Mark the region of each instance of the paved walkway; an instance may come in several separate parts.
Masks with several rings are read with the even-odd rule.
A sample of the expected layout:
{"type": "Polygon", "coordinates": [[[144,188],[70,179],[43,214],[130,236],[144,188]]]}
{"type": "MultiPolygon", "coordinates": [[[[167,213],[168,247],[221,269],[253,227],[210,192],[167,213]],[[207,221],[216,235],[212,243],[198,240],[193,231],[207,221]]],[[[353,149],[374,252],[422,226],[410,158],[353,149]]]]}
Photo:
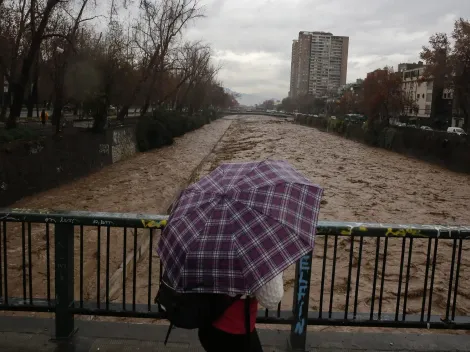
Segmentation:
{"type": "MultiPolygon", "coordinates": [[[[7,352],[31,351],[60,352],[68,351],[79,352],[99,351],[104,352],[123,352],[128,351],[153,352],[201,351],[195,331],[175,329],[167,346],[163,345],[166,330],[166,326],[158,325],[76,321],[77,333],[71,341],[58,343],[52,339],[54,328],[54,321],[50,319],[9,317],[0,317],[0,352],[7,352]]],[[[337,351],[377,351],[381,352],[390,351],[424,351],[428,352],[455,351],[461,352],[470,350],[470,336],[465,335],[380,333],[355,333],[311,332],[308,339],[308,351],[332,352],[337,351]]],[[[273,352],[288,351],[286,342],[288,337],[288,331],[261,330],[260,334],[264,347],[264,352],[273,352]]]]}

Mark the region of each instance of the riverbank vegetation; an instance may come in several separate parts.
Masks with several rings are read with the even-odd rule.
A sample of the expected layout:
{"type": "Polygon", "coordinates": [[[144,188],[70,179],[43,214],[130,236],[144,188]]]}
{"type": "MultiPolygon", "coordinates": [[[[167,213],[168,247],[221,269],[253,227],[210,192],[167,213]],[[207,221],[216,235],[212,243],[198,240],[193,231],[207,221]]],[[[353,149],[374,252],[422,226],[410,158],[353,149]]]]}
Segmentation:
{"type": "Polygon", "coordinates": [[[184,36],[187,29],[202,18],[204,14],[198,0],[111,0],[99,3],[91,0],[1,0],[0,8],[0,81],[5,80],[7,89],[3,97],[0,119],[8,130],[16,127],[22,110],[26,107],[28,116],[38,116],[43,108],[52,110],[51,122],[56,126],[57,133],[61,129],[64,111],[68,111],[76,115],[93,117],[95,121],[93,127],[97,132],[105,129],[108,115],[113,113],[119,119],[125,119],[131,107],[139,106],[142,117],[152,111],[172,110],[191,115],[200,110],[210,108],[227,108],[237,103],[234,97],[225,91],[217,77],[219,68],[213,59],[211,48],[201,41],[187,41],[184,36]]]}

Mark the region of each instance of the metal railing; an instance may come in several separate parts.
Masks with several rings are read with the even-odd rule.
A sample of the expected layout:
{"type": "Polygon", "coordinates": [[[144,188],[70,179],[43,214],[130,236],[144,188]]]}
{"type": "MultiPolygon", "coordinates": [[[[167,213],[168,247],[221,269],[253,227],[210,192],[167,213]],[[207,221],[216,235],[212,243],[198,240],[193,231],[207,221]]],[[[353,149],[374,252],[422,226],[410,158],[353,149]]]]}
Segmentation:
{"type": "MultiPolygon", "coordinates": [[[[412,328],[470,329],[470,273],[468,269],[470,262],[470,227],[460,227],[324,222],[318,224],[315,251],[301,258],[294,268],[287,269],[284,276],[288,294],[293,296],[292,305],[280,304],[275,311],[259,311],[258,323],[275,324],[287,324],[291,326],[290,344],[294,350],[305,349],[307,325],[335,325],[412,328]]],[[[160,262],[153,249],[166,222],[167,217],[158,215],[75,212],[55,212],[47,210],[9,209],[0,211],[0,310],[56,313],[56,338],[66,338],[74,332],[74,315],[86,315],[164,319],[163,314],[153,302],[161,277],[160,262]]]]}

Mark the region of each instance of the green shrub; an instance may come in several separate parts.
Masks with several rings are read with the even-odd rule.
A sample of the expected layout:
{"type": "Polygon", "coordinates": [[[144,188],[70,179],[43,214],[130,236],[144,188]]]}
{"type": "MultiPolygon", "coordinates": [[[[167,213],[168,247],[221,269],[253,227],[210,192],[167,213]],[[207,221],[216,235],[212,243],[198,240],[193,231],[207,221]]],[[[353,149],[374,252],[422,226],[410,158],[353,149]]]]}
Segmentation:
{"type": "Polygon", "coordinates": [[[334,119],[329,119],[328,122],[328,130],[336,132],[341,133],[344,131],[344,121],[342,120],[334,119]]]}
{"type": "Polygon", "coordinates": [[[147,116],[140,118],[136,128],[136,138],[139,151],[146,151],[151,149],[158,148],[163,146],[173,144],[173,139],[172,135],[165,125],[160,121],[147,116]]]}
{"type": "Polygon", "coordinates": [[[181,136],[190,131],[195,130],[210,122],[218,117],[217,113],[211,110],[207,110],[199,114],[190,116],[185,113],[176,111],[155,111],[139,119],[136,130],[136,138],[139,151],[144,151],[172,144],[173,138],[181,136]]]}
{"type": "Polygon", "coordinates": [[[390,127],[386,127],[380,132],[379,137],[379,146],[386,149],[392,149],[394,139],[397,132],[396,128],[390,127]]]}
{"type": "Polygon", "coordinates": [[[3,143],[7,143],[16,140],[28,140],[36,138],[38,136],[37,132],[28,128],[24,126],[19,125],[18,127],[11,129],[0,129],[0,144],[3,143]]]}

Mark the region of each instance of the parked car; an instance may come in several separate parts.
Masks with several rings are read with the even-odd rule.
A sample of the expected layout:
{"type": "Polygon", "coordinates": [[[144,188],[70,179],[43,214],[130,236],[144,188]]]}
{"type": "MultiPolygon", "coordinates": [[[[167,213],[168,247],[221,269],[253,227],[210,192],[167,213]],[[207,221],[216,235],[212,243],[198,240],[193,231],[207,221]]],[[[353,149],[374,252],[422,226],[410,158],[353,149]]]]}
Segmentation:
{"type": "Polygon", "coordinates": [[[432,128],[428,126],[421,126],[421,129],[424,130],[428,130],[432,131],[432,128]]]}
{"type": "Polygon", "coordinates": [[[455,133],[459,135],[466,135],[466,133],[462,128],[458,127],[448,127],[447,132],[450,133],[455,133]]]}
{"type": "Polygon", "coordinates": [[[74,109],[74,108],[75,107],[70,104],[65,104],[67,105],[63,106],[63,112],[66,113],[72,113],[74,109]]]}

